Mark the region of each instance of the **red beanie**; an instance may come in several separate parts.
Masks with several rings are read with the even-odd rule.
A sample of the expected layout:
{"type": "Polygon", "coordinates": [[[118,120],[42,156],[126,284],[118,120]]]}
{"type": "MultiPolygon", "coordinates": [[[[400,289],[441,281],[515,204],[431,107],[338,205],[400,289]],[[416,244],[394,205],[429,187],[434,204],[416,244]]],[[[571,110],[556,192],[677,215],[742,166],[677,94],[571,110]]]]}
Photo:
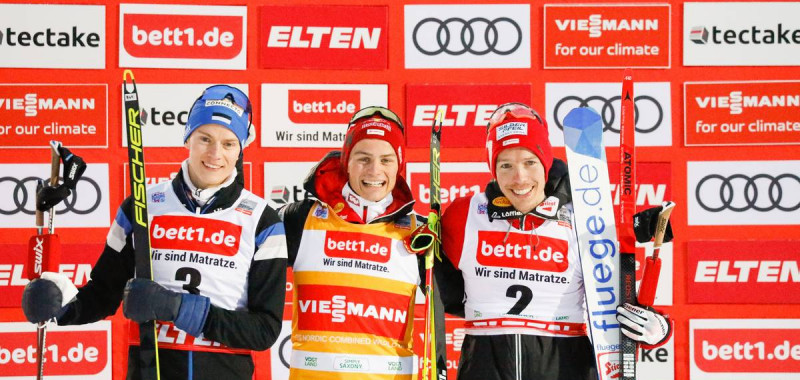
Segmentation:
{"type": "Polygon", "coordinates": [[[404,176],[405,168],[405,139],[402,127],[393,121],[384,118],[376,113],[373,116],[359,119],[350,124],[345,137],[341,157],[343,169],[346,171],[350,154],[353,147],[360,141],[366,139],[376,139],[386,141],[391,145],[398,159],[398,176],[404,176]]]}
{"type": "Polygon", "coordinates": [[[502,106],[494,113],[501,113],[492,117],[489,124],[486,144],[488,164],[493,177],[496,179],[496,160],[501,151],[506,149],[520,147],[529,149],[538,157],[544,167],[545,181],[553,160],[552,148],[549,142],[549,135],[546,122],[542,119],[530,108],[521,104],[514,104],[526,108],[528,112],[517,112],[503,108],[509,105],[502,106]]]}

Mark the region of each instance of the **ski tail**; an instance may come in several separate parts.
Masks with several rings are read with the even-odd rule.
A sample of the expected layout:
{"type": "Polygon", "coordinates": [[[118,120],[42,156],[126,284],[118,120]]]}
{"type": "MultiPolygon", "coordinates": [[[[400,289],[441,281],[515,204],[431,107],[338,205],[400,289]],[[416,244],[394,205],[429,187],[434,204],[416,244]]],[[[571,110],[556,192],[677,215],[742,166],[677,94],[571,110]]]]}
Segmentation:
{"type": "MultiPolygon", "coordinates": [[[[635,212],[636,192],[635,129],[635,109],[632,70],[626,69],[623,76],[620,121],[620,181],[619,186],[620,200],[618,208],[619,222],[618,237],[620,245],[620,304],[627,303],[635,304],[637,300],[636,293],[636,278],[635,237],[632,223],[635,212]]],[[[636,380],[636,370],[637,343],[623,334],[620,329],[622,373],[622,380],[636,380]]]]}
{"type": "MultiPolygon", "coordinates": [[[[440,244],[438,238],[425,255],[425,282],[426,286],[425,315],[425,329],[423,337],[423,359],[422,379],[429,380],[446,380],[447,376],[446,343],[445,329],[444,306],[438,293],[437,286],[433,273],[434,258],[440,259],[440,244]]],[[[438,112],[432,126],[430,146],[430,205],[431,209],[428,218],[428,222],[432,230],[438,235],[441,231],[441,225],[439,220],[441,208],[440,191],[440,163],[441,131],[444,113],[438,112]]]]}
{"type": "MultiPolygon", "coordinates": [[[[137,90],[135,80],[131,70],[125,70],[123,77],[123,94],[128,144],[128,154],[133,212],[133,241],[135,252],[135,274],[137,278],[153,279],[152,262],[147,207],[146,184],[140,110],[137,90]],[[132,90],[129,90],[127,80],[130,76],[132,90]]],[[[140,324],[140,344],[139,348],[140,358],[139,364],[142,379],[149,380],[160,380],[160,371],[157,341],[157,332],[154,321],[150,321],[140,324]]]]}

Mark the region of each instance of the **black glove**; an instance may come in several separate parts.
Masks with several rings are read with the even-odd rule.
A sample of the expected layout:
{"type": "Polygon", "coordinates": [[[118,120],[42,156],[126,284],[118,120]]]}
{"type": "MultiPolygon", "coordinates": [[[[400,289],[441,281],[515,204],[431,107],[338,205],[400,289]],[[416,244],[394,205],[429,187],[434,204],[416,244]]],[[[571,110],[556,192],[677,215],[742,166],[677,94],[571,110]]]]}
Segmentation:
{"type": "Polygon", "coordinates": [[[86,164],[82,158],[74,154],[68,149],[62,146],[59,146],[58,150],[63,163],[63,186],[64,186],[71,190],[75,190],[77,183],[80,179],[87,168],[86,164]]]}
{"type": "Polygon", "coordinates": [[[44,186],[38,189],[36,198],[37,202],[36,206],[38,211],[45,211],[54,207],[68,197],[71,193],[70,189],[63,184],[54,187],[50,186],[44,186]]]}
{"type": "Polygon", "coordinates": [[[123,312],[126,317],[136,322],[141,323],[153,320],[168,321],[173,321],[175,326],[193,336],[198,336],[202,331],[210,306],[210,299],[204,296],[173,292],[150,280],[135,278],[128,281],[124,290],[123,307],[123,312]]]}
{"type": "Polygon", "coordinates": [[[24,289],[22,297],[21,307],[26,318],[29,322],[36,323],[45,322],[54,318],[60,318],[69,308],[68,303],[74,298],[78,291],[70,280],[60,273],[44,272],[40,279],[35,279],[28,283],[24,289]]]}
{"type": "MultiPolygon", "coordinates": [[[[656,206],[637,213],[634,215],[633,220],[634,231],[637,241],[641,243],[649,242],[653,239],[658,222],[658,216],[662,209],[662,206],[656,206]]],[[[673,234],[671,226],[671,222],[668,221],[663,242],[669,242],[673,240],[673,234]]]]}
{"type": "Polygon", "coordinates": [[[58,149],[63,165],[62,184],[55,186],[44,186],[40,188],[37,187],[37,210],[44,211],[51,209],[67,198],[76,187],[78,182],[87,168],[86,164],[82,158],[74,154],[68,149],[60,145],[58,149]]]}
{"type": "Polygon", "coordinates": [[[568,173],[568,168],[565,162],[554,157],[552,165],[548,173],[548,179],[545,185],[545,194],[549,196],[555,196],[562,200],[562,204],[570,203],[571,199],[571,190],[570,181],[568,173]]]}

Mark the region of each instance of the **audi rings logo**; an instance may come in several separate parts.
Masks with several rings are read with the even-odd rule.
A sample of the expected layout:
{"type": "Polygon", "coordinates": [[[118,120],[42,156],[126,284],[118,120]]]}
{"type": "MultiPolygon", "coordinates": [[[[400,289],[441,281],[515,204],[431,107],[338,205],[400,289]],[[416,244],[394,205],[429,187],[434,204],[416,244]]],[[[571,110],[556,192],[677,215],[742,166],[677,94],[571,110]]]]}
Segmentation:
{"type": "Polygon", "coordinates": [[[492,53],[499,55],[508,55],[514,53],[520,46],[523,40],[523,32],[519,24],[509,17],[501,17],[493,19],[478,17],[467,19],[454,17],[443,20],[427,17],[418,22],[414,28],[412,34],[413,43],[416,49],[423,54],[433,56],[443,53],[450,55],[461,55],[467,53],[480,56],[492,53]]]}
{"type": "Polygon", "coordinates": [[[794,174],[786,173],[775,176],[764,174],[759,174],[752,176],[737,174],[725,176],[717,174],[706,175],[697,184],[695,195],[699,205],[708,212],[719,212],[727,209],[736,212],[743,212],[751,209],[760,212],[768,212],[776,209],[785,212],[792,212],[800,209],[800,182],[800,177],[794,174]]]}
{"type": "MultiPolygon", "coordinates": [[[[621,107],[621,96],[615,96],[610,98],[606,98],[602,96],[590,96],[585,98],[577,96],[566,96],[557,102],[553,111],[553,119],[560,130],[563,130],[562,120],[569,111],[577,107],[582,107],[587,106],[596,110],[602,115],[604,126],[604,131],[611,131],[615,133],[620,133],[617,120],[618,111],[621,107]]],[[[634,98],[635,106],[635,131],[639,133],[650,133],[656,130],[662,124],[665,114],[663,107],[656,98],[646,95],[641,95],[634,98]],[[648,115],[648,120],[647,125],[641,125],[638,118],[643,114],[648,115]]]]}
{"type": "MultiPolygon", "coordinates": [[[[19,213],[34,215],[36,207],[35,203],[36,188],[39,177],[31,176],[20,179],[8,176],[0,177],[0,196],[13,202],[13,208],[5,208],[5,202],[0,208],[0,215],[11,215],[19,213]]],[[[57,207],[56,214],[73,213],[79,215],[85,215],[94,211],[101,205],[102,193],[100,186],[94,179],[84,176],[78,181],[76,190],[57,207]]]]}

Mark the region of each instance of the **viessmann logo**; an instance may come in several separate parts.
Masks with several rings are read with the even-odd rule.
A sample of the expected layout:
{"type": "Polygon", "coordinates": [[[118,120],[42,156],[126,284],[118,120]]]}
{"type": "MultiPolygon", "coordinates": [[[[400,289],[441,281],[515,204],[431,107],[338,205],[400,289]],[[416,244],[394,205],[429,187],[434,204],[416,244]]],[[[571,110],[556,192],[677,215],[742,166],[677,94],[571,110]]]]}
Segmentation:
{"type": "Polygon", "coordinates": [[[120,65],[135,67],[193,68],[212,69],[246,69],[246,7],[238,6],[198,6],[176,5],[123,4],[120,7],[120,65]]]}
{"type": "Polygon", "coordinates": [[[777,94],[771,95],[755,94],[751,94],[741,91],[732,91],[726,95],[694,97],[694,99],[698,107],[702,109],[729,109],[730,115],[735,115],[742,114],[744,108],[749,108],[761,109],[764,108],[796,108],[800,110],[800,94],[777,94]]]}
{"type": "Polygon", "coordinates": [[[406,327],[410,323],[408,308],[411,303],[411,296],[373,290],[365,288],[353,288],[344,286],[312,285],[297,285],[298,312],[302,316],[298,321],[298,329],[304,330],[351,332],[373,334],[400,340],[405,334],[406,327]]]}
{"type": "Polygon", "coordinates": [[[6,98],[0,98],[0,110],[10,110],[23,111],[25,117],[34,117],[38,115],[40,111],[81,110],[96,110],[96,98],[90,97],[42,97],[38,92],[29,92],[22,97],[6,98]]]}
{"type": "Polygon", "coordinates": [[[631,19],[603,18],[602,14],[592,14],[584,19],[555,19],[556,27],[561,31],[586,31],[590,37],[594,38],[601,37],[604,31],[659,31],[659,19],[649,19],[645,18],[631,19]]]}

